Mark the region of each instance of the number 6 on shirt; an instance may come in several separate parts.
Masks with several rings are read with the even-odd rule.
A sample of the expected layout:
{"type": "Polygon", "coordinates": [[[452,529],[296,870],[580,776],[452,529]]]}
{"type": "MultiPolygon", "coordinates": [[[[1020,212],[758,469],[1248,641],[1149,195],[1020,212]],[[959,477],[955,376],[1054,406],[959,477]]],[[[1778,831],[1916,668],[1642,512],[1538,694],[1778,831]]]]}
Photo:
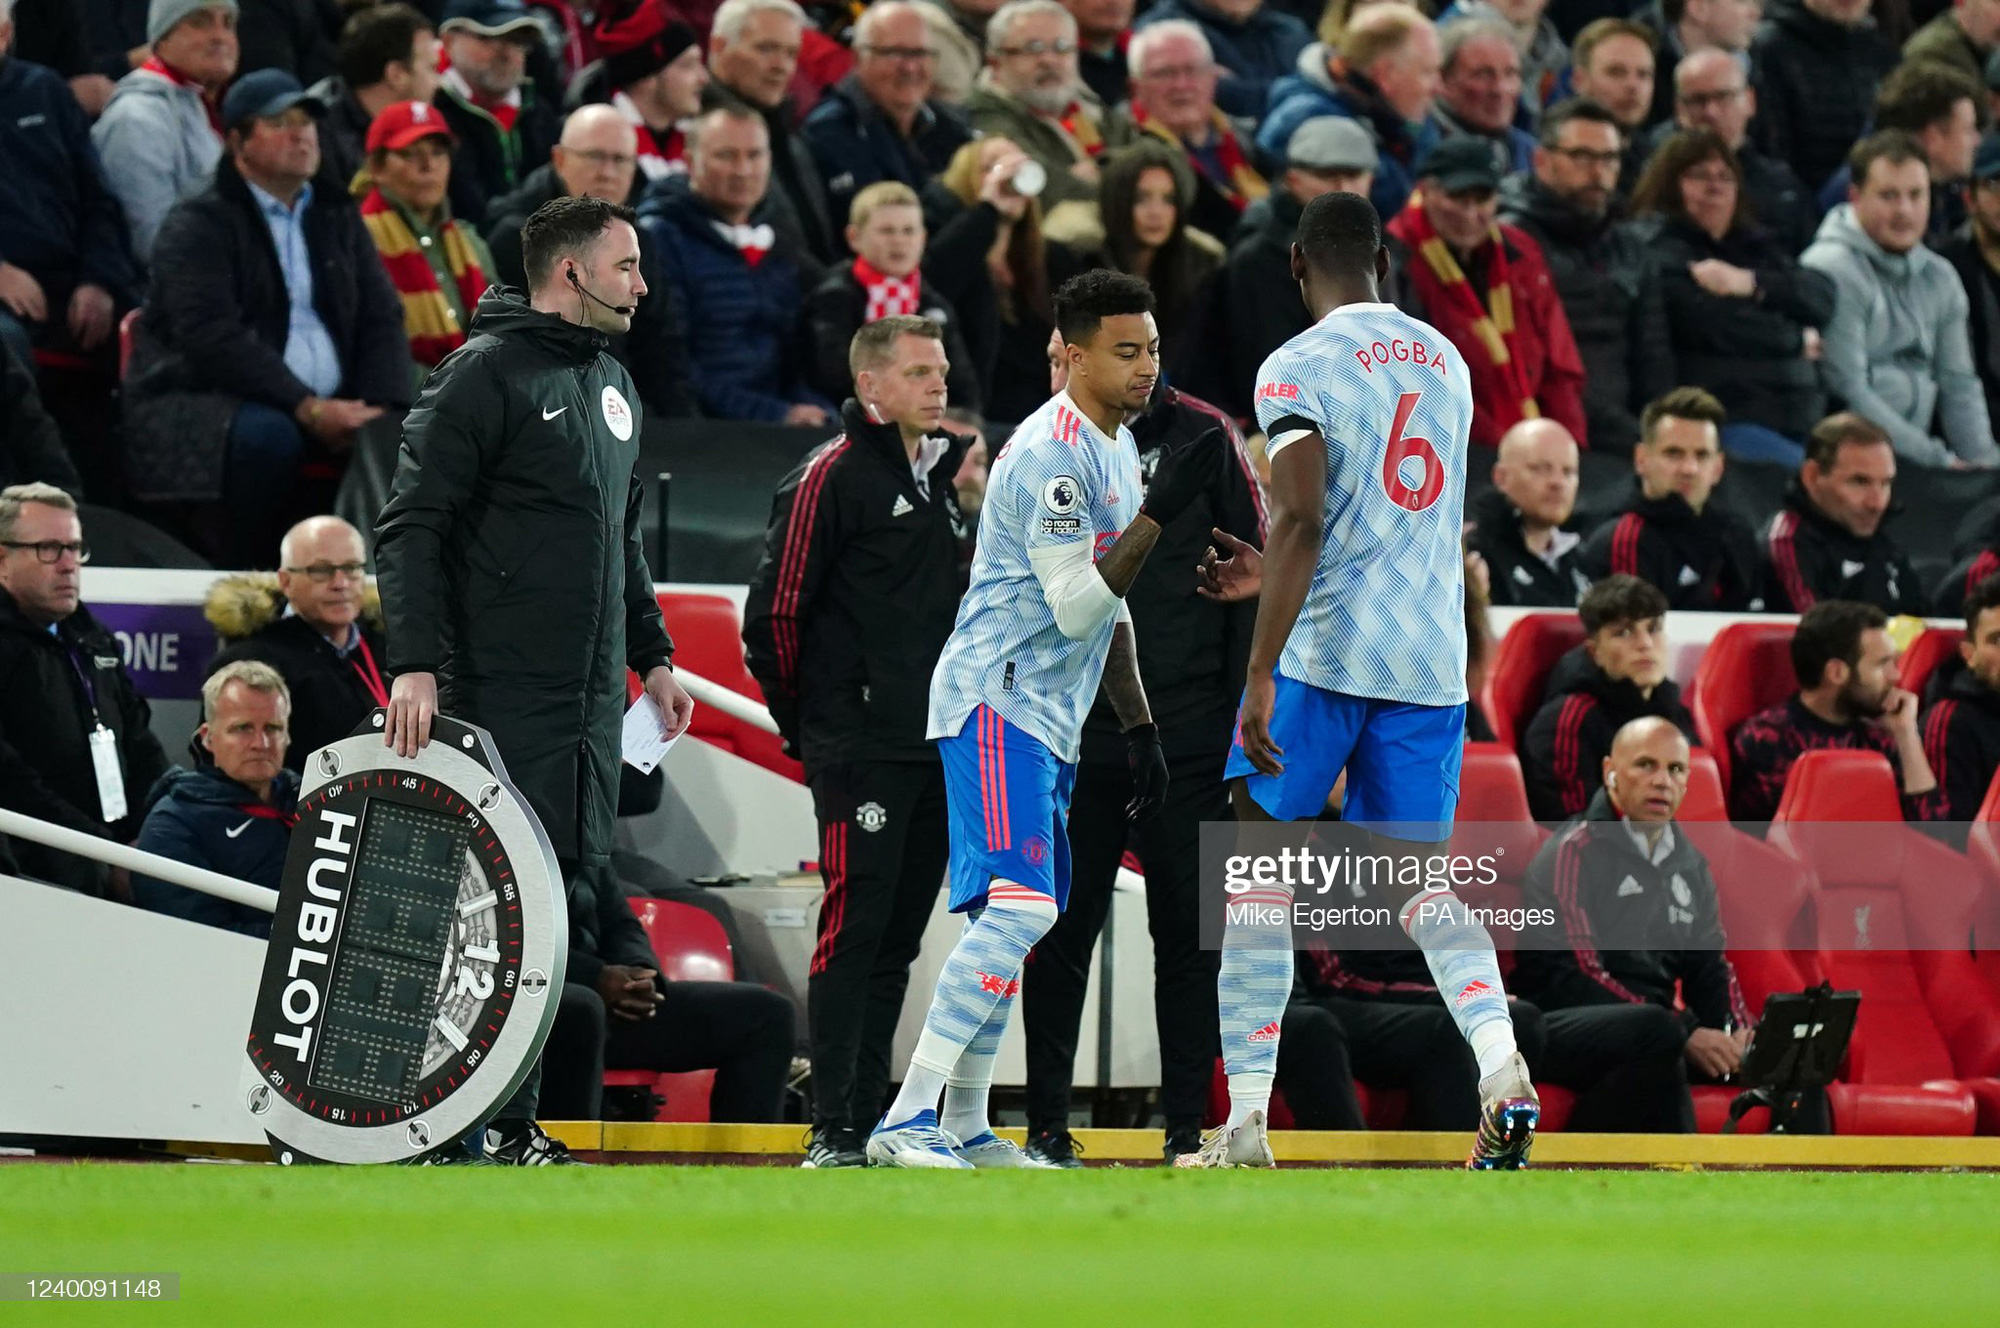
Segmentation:
{"type": "Polygon", "coordinates": [[[1386,494],[1396,505],[1410,511],[1422,511],[1437,501],[1443,491],[1445,478],[1443,462],[1430,440],[1417,436],[1404,437],[1404,433],[1420,397],[1420,392],[1403,393],[1398,401],[1383,463],[1382,480],[1386,494]],[[1418,458],[1423,466],[1422,482],[1413,488],[1404,479],[1401,472],[1402,463],[1413,457],[1418,458]]]}

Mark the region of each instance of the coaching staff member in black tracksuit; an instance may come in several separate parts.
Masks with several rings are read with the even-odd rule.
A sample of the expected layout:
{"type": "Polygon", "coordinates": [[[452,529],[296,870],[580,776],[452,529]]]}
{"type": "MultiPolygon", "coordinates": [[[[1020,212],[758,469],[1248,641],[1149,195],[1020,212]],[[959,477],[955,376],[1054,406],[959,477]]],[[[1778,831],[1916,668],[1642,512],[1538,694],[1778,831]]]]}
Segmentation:
{"type": "Polygon", "coordinates": [[[1695,1126],[1688,1079],[1712,1082],[1738,1069],[1750,1037],[1748,1011],[1726,951],[1716,887],[1704,855],[1672,821],[1686,792],[1690,749],[1683,734],[1666,718],[1648,715],[1620,728],[1600,772],[1601,786],[1584,814],[1568,823],[1536,856],[1524,884],[1522,905],[1553,910],[1554,930],[1519,952],[1511,986],[1544,1012],[1545,1045],[1536,1076],[1579,1093],[1568,1129],[1580,1131],[1691,1132],[1695,1126]]]}
{"type": "Polygon", "coordinates": [[[940,325],[921,317],[891,316],[864,325],[851,340],[849,359],[858,395],[842,407],[843,434],[817,448],[782,482],[774,499],[764,555],[747,595],[744,632],[747,660],[784,739],[803,762],[821,832],[820,868],[826,887],[807,984],[815,1116],[806,1167],[865,1166],[861,1139],[882,1108],[890,1078],[889,1055],[909,973],[945,873],[948,845],[947,805],[941,760],[925,734],[931,673],[950,632],[965,588],[966,525],[953,484],[972,440],[943,431],[948,366],[940,325]]]}
{"type": "MultiPolygon", "coordinates": [[[[1155,955],[1155,999],[1167,1157],[1196,1148],[1217,1046],[1216,952],[1201,950],[1198,934],[1198,832],[1201,821],[1230,819],[1222,775],[1243,684],[1256,601],[1221,604],[1200,597],[1194,573],[1218,528],[1261,547],[1266,527],[1263,500],[1239,431],[1218,407],[1164,386],[1130,423],[1147,483],[1162,457],[1208,432],[1223,430],[1229,444],[1204,494],[1165,527],[1156,550],[1126,596],[1139,644],[1139,666],[1169,768],[1168,795],[1162,814],[1136,826],[1130,842],[1145,865],[1149,926],[1155,955]]],[[[1033,951],[1022,973],[1030,1152],[1059,1165],[1076,1165],[1068,1124],[1074,1061],[1092,954],[1105,922],[1118,867],[1128,844],[1127,806],[1133,799],[1127,740],[1109,703],[1101,696],[1085,721],[1069,821],[1073,883],[1066,911],[1033,951]]],[[[1067,383],[1060,340],[1051,338],[1052,394],[1067,383]]]]}
{"type": "MultiPolygon", "coordinates": [[[[385,739],[407,757],[426,743],[439,710],[488,729],[512,778],[548,832],[566,880],[571,925],[569,981],[599,986],[614,1015],[650,1019],[662,997],[650,972],[593,968],[590,957],[608,954],[601,917],[638,925],[627,909],[600,909],[600,894],[618,889],[609,864],[618,789],[626,668],[638,673],[675,735],[687,728],[693,704],[671,674],[672,644],[665,631],[641,544],[638,406],[630,375],[607,351],[608,336],[624,332],[645,289],[632,212],[603,200],[565,197],[541,207],[522,227],[528,294],[491,287],[479,302],[468,343],[439,366],[407,420],[391,495],[378,520],[376,554],[393,678],[385,739]]],[[[489,1157],[523,1165],[567,1160],[565,1151],[534,1125],[539,1066],[486,1132],[489,1157]]]]}

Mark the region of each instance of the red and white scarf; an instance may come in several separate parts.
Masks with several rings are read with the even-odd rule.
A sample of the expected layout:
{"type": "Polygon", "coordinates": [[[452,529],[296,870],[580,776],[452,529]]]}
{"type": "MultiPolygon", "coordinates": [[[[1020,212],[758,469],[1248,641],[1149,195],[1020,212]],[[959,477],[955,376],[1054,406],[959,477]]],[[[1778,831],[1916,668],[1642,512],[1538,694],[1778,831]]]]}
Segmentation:
{"type": "Polygon", "coordinates": [[[864,322],[873,322],[888,316],[918,314],[921,295],[921,276],[915,271],[903,278],[887,276],[874,269],[864,259],[856,258],[851,272],[867,293],[867,304],[864,322]]]}
{"type": "Polygon", "coordinates": [[[614,93],[611,103],[634,128],[637,139],[638,167],[649,181],[676,174],[686,174],[685,149],[685,131],[678,123],[662,141],[645,122],[636,105],[624,91],[614,93]]]}
{"type": "Polygon", "coordinates": [[[775,234],[772,227],[767,224],[754,225],[735,225],[718,219],[713,222],[715,229],[724,239],[737,248],[751,267],[756,267],[768,253],[775,242],[775,234]]]}

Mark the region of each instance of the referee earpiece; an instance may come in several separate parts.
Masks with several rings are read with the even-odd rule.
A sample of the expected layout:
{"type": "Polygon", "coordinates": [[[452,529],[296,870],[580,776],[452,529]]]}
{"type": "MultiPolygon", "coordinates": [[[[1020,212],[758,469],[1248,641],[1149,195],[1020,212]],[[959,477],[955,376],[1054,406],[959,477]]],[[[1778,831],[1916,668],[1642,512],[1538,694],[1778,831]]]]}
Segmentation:
{"type": "Polygon", "coordinates": [[[1618,786],[1618,779],[1615,772],[1608,776],[1608,787],[1615,792],[1618,786]]]}

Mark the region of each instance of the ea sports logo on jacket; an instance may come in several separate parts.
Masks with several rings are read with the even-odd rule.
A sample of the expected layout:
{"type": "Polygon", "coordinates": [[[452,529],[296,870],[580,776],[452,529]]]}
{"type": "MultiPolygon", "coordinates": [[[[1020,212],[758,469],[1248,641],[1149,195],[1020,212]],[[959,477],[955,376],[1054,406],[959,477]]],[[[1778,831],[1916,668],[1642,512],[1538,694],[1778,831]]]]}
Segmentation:
{"type": "Polygon", "coordinates": [[[633,433],[634,422],[629,404],[615,386],[606,385],[601,393],[601,404],[604,421],[614,436],[621,441],[629,441],[633,433]]]}

